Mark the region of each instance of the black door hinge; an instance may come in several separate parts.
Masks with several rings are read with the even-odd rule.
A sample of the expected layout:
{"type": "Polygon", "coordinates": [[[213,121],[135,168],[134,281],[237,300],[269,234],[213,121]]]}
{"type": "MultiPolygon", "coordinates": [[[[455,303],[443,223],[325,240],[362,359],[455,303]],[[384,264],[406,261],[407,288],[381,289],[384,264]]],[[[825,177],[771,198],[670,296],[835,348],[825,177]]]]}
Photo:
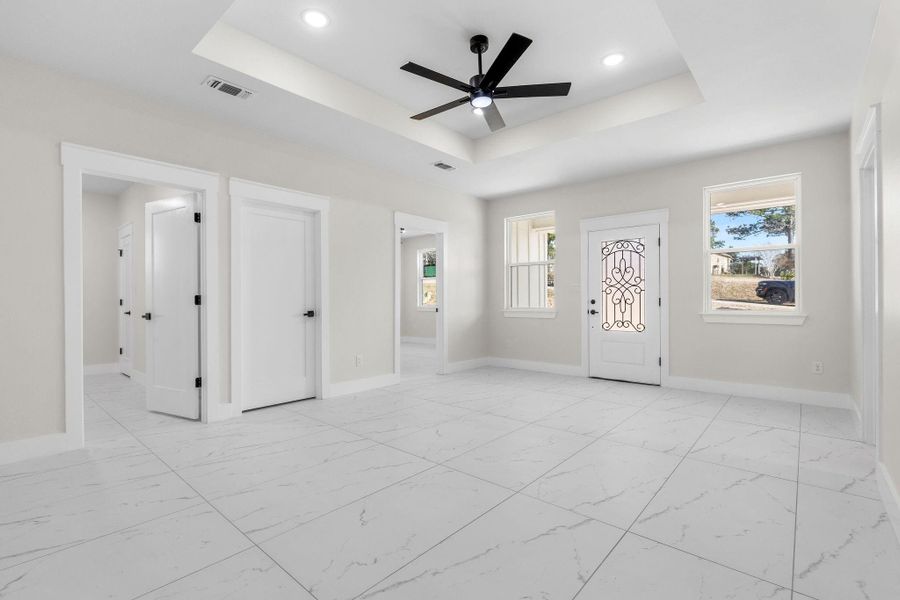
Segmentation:
{"type": "Polygon", "coordinates": [[[658,362],[659,366],[663,365],[662,364],[662,360],[661,357],[659,357],[658,362]]]}
{"type": "Polygon", "coordinates": [[[118,249],[118,254],[121,258],[123,255],[123,249],[118,249]]]}
{"type": "Polygon", "coordinates": [[[123,350],[120,346],[119,351],[119,355],[123,355],[123,350]]]}
{"type": "Polygon", "coordinates": [[[195,380],[195,388],[201,388],[202,386],[202,378],[200,377],[196,377],[195,380]]]}
{"type": "Polygon", "coordinates": [[[661,308],[661,298],[660,296],[658,303],[658,304],[661,308]]]}
{"type": "Polygon", "coordinates": [[[201,213],[199,212],[195,212],[194,215],[194,222],[197,223],[201,223],[201,213]]]}
{"type": "Polygon", "coordinates": [[[123,299],[119,299],[119,305],[122,306],[123,306],[123,299]]]}
{"type": "Polygon", "coordinates": [[[197,294],[198,295],[194,295],[194,303],[196,306],[200,306],[201,304],[201,299],[202,301],[201,295],[197,294]]]}

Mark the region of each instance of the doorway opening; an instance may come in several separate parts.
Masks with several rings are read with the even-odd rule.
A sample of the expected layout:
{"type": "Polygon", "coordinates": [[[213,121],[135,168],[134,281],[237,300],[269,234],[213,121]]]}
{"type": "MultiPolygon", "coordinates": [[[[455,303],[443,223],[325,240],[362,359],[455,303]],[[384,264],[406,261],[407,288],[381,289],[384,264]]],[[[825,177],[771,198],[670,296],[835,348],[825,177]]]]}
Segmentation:
{"type": "Polygon", "coordinates": [[[86,405],[86,438],[93,443],[124,433],[116,427],[147,426],[147,411],[160,413],[159,423],[164,424],[167,416],[196,420],[200,418],[201,351],[200,334],[200,268],[199,225],[196,193],[188,190],[85,173],[82,178],[83,276],[83,353],[86,405]]]}
{"type": "Polygon", "coordinates": [[[86,423],[92,441],[121,425],[122,420],[99,408],[96,398],[111,400],[114,395],[127,397],[127,402],[114,405],[122,419],[132,419],[146,428],[155,418],[172,422],[174,417],[210,422],[230,416],[219,394],[219,345],[217,328],[207,325],[218,321],[218,298],[206,291],[217,289],[217,203],[207,200],[218,196],[218,175],[175,165],[65,143],[60,147],[63,167],[65,410],[65,431],[52,440],[54,452],[84,447],[86,423]],[[85,402],[85,378],[90,378],[90,402],[85,402]]]}
{"type": "Polygon", "coordinates": [[[446,365],[446,289],[445,266],[447,231],[447,223],[403,213],[395,213],[395,340],[394,373],[406,377],[418,377],[444,373],[446,365]]]}

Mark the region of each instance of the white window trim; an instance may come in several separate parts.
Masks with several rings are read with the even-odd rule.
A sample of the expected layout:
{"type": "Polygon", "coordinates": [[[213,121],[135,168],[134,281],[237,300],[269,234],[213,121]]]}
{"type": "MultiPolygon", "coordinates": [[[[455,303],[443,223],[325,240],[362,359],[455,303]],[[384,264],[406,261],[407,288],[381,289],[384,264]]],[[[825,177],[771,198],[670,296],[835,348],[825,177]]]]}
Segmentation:
{"type": "Polygon", "coordinates": [[[768,325],[803,325],[807,317],[803,310],[803,292],[801,268],[802,256],[802,216],[801,201],[802,197],[801,180],[801,173],[788,174],[704,187],[701,247],[703,259],[703,306],[700,314],[706,323],[718,323],[768,325]],[[795,309],[779,313],[766,311],[749,311],[731,312],[712,309],[711,286],[710,257],[714,253],[710,247],[710,237],[709,224],[712,216],[711,197],[713,193],[743,188],[748,186],[775,183],[783,181],[793,181],[795,189],[796,232],[793,243],[768,246],[750,246],[733,250],[742,252],[778,248],[793,248],[795,252],[795,309]]]}
{"type": "Polygon", "coordinates": [[[557,308],[514,308],[509,306],[510,283],[509,272],[511,266],[525,266],[534,264],[549,265],[555,266],[555,259],[551,261],[528,261],[511,264],[508,257],[509,243],[509,222],[548,216],[553,216],[555,226],[535,228],[535,231],[546,231],[551,229],[556,230],[555,211],[551,210],[504,218],[503,224],[504,232],[504,269],[503,273],[504,283],[503,305],[502,312],[504,317],[515,318],[527,318],[548,319],[557,318],[557,308]]]}
{"type": "Polygon", "coordinates": [[[423,304],[423,282],[426,280],[433,280],[437,283],[437,276],[433,277],[425,277],[422,270],[423,266],[422,261],[424,252],[430,250],[437,252],[437,248],[421,248],[416,251],[416,258],[417,298],[416,304],[419,311],[428,312],[434,312],[439,306],[437,302],[432,305],[427,305],[423,304]]]}

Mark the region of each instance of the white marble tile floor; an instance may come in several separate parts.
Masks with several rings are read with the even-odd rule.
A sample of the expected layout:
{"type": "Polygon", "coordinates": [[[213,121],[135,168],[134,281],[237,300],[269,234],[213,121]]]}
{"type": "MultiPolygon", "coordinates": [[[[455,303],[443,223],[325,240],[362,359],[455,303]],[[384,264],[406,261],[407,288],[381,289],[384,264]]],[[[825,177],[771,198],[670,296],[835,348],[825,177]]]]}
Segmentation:
{"type": "Polygon", "coordinates": [[[257,411],[228,422],[206,425],[145,411],[141,386],[119,375],[86,378],[86,449],[0,467],[0,599],[217,600],[221,599],[372,600],[508,599],[583,600],[895,600],[900,597],[900,548],[877,492],[874,449],[861,441],[851,411],[504,369],[485,368],[442,377],[422,372],[390,387],[336,399],[305,401],[257,411]]]}

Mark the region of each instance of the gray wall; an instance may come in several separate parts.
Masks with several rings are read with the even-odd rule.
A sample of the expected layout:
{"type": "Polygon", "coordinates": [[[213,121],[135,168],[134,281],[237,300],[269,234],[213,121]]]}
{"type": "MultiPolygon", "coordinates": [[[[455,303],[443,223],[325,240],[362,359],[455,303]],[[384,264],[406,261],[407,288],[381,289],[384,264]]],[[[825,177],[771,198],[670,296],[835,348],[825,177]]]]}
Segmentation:
{"type": "Polygon", "coordinates": [[[232,176],[330,197],[330,368],[332,383],[392,373],[393,367],[393,288],[394,210],[449,222],[449,253],[454,258],[446,274],[451,281],[448,318],[449,361],[460,361],[484,356],[486,345],[484,318],[484,202],[477,198],[429,185],[341,157],[218,120],[44,68],[1,57],[0,70],[8,89],[0,98],[0,176],[8,202],[0,226],[0,270],[4,275],[4,288],[28,292],[0,295],[0,442],[58,432],[64,430],[63,349],[62,173],[59,144],[65,141],[212,171],[222,175],[218,205],[221,218],[219,228],[220,297],[224,303],[218,326],[223,344],[223,370],[220,388],[227,395],[229,376],[229,207],[226,178],[232,176]],[[363,355],[362,366],[355,366],[354,355],[363,355]],[[357,290],[367,291],[362,303],[357,290]]]}
{"type": "Polygon", "coordinates": [[[850,273],[849,224],[848,135],[835,134],[600,180],[592,183],[564,187],[491,201],[488,207],[488,249],[490,354],[497,357],[573,365],[581,363],[580,219],[662,208],[670,210],[670,375],[836,392],[849,392],[850,288],[835,282],[846,281],[850,273]],[[795,172],[802,172],[802,278],[804,310],[810,315],[804,326],[712,324],[702,321],[703,282],[702,240],[704,235],[702,187],[795,172]],[[556,285],[558,316],[554,319],[507,318],[503,316],[503,218],[554,209],[556,213],[557,240],[556,285]],[[812,374],[812,361],[825,361],[825,374],[812,374]]]}
{"type": "Polygon", "coordinates": [[[83,197],[83,284],[84,306],[83,324],[84,332],[84,365],[106,365],[118,362],[118,236],[117,229],[119,225],[118,202],[117,197],[86,192],[83,197]]]}

